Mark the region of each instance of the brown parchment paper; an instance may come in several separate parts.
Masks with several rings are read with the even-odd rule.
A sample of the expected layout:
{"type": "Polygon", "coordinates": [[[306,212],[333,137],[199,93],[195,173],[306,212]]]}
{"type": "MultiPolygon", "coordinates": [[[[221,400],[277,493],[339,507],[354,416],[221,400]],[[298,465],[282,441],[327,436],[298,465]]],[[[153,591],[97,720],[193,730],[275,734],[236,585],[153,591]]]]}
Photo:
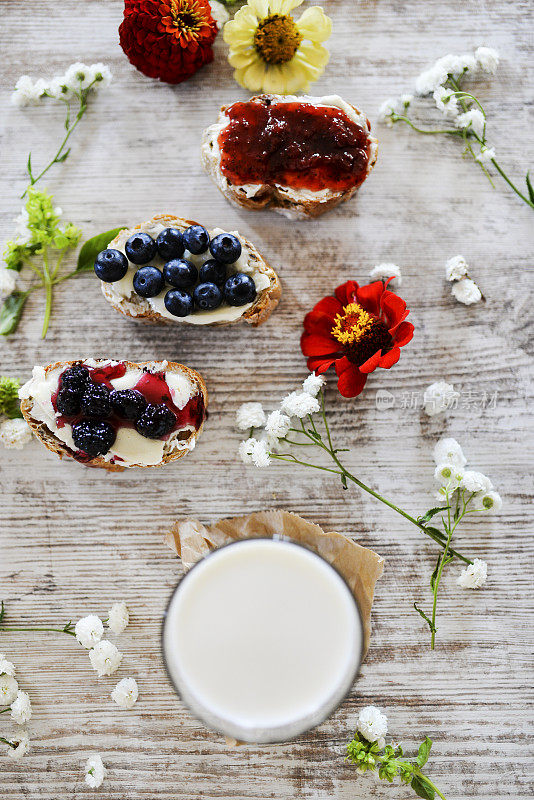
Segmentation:
{"type": "Polygon", "coordinates": [[[282,510],[271,510],[229,519],[223,519],[208,528],[196,519],[186,518],[177,521],[165,538],[167,545],[179,556],[186,571],[195,563],[212,550],[236,540],[258,537],[272,537],[276,535],[283,535],[309,547],[334,566],[346,580],[358,603],[361,612],[364,629],[364,655],[367,651],[371,630],[371,620],[370,616],[376,582],[383,572],[384,559],[371,550],[363,547],[337,532],[326,532],[320,527],[295,514],[282,510]]]}

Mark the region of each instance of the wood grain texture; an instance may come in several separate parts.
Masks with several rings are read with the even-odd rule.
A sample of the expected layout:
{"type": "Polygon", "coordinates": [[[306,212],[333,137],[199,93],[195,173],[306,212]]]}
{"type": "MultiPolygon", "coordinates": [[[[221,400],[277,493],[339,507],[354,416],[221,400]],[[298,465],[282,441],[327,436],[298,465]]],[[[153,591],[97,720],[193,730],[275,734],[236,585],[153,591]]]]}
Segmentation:
{"type": "MultiPolygon", "coordinates": [[[[182,361],[203,373],[211,393],[210,419],[193,457],[162,471],[132,471],[110,476],[58,461],[35,441],[22,451],[1,451],[0,592],[12,621],[64,621],[92,612],[105,616],[112,601],[125,598],[132,612],[132,624],[117,641],[126,658],[116,677],[97,679],[83,650],[67,636],[0,634],[0,648],[16,663],[21,686],[31,694],[35,714],[28,726],[33,752],[21,763],[0,757],[1,800],[61,800],[99,797],[126,800],[178,800],[182,798],[348,800],[410,797],[410,790],[379,784],[343,763],[344,747],[362,705],[372,702],[386,708],[392,735],[410,747],[428,733],[435,741],[429,772],[448,800],[532,797],[528,741],[532,702],[532,536],[530,499],[533,452],[531,401],[532,302],[529,293],[533,214],[498,182],[494,191],[475,164],[463,161],[459,142],[419,137],[406,129],[377,127],[381,145],[377,167],[355,201],[316,221],[293,224],[271,213],[238,212],[225,201],[199,167],[199,133],[215,118],[220,104],[247,96],[234,82],[218,41],[215,62],[184,85],[172,88],[138,75],[117,46],[122,5],[118,0],[1,2],[2,26],[0,236],[9,239],[20,202],[27,151],[41,164],[61,130],[61,113],[54,107],[19,110],[9,106],[9,94],[19,74],[58,73],[74,60],[109,62],[115,76],[112,87],[96,99],[73,140],[71,156],[46,182],[65,212],[88,235],[121,224],[130,225],[165,211],[243,232],[280,273],[286,291],[279,309],[260,330],[151,328],[124,320],[103,301],[96,281],[88,275],[58,288],[51,329],[44,343],[39,339],[42,297],[33,296],[17,335],[0,342],[1,372],[27,379],[34,364],[89,355],[182,361]],[[162,544],[162,535],[178,515],[194,515],[207,522],[272,506],[293,510],[327,528],[342,531],[386,557],[386,570],[377,587],[371,648],[354,691],[332,719],[313,732],[285,745],[227,749],[222,738],[206,731],[180,706],[165,676],[159,650],[160,617],[179,573],[178,563],[162,544]],[[237,405],[247,399],[269,402],[290,390],[306,374],[298,343],[304,311],[345,278],[362,279],[380,261],[394,261],[404,268],[403,293],[417,332],[394,369],[373,375],[363,396],[347,403],[330,392],[333,426],[342,446],[351,446],[350,468],[407,509],[419,513],[430,505],[433,443],[445,432],[459,438],[473,467],[488,473],[504,497],[504,513],[490,519],[474,516],[459,535],[458,546],[488,561],[490,580],[483,592],[464,592],[455,588],[456,565],[444,580],[437,651],[429,653],[427,632],[411,608],[414,599],[428,603],[427,584],[436,553],[409,524],[368,497],[342,489],[325,476],[277,466],[261,474],[237,463],[233,418],[237,405]],[[462,251],[488,302],[468,308],[455,303],[443,278],[444,260],[462,251]],[[459,409],[431,420],[410,404],[430,382],[444,377],[463,393],[459,409]],[[135,675],[141,696],[132,712],[120,712],[109,697],[117,678],[135,675]],[[100,791],[89,790],[82,779],[85,758],[100,751],[110,772],[100,791]],[[385,411],[376,408],[376,390],[392,391],[396,403],[385,411]],[[498,394],[496,403],[480,408],[482,392],[498,394]]],[[[468,51],[481,44],[496,46],[504,57],[497,76],[476,86],[489,112],[490,134],[503,164],[519,179],[534,162],[532,8],[527,2],[426,0],[332,0],[324,4],[334,20],[331,62],[313,92],[340,94],[368,113],[373,123],[381,100],[410,88],[413,77],[442,53],[468,51]]],[[[0,717],[0,736],[13,732],[7,715],[0,717]]]]}

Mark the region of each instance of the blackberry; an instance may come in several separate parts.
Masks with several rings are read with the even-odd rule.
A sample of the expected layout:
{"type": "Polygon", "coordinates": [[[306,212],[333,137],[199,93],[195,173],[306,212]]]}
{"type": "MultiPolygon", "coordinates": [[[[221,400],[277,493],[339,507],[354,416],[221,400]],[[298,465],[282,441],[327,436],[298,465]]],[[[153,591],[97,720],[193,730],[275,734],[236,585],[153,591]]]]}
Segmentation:
{"type": "Polygon", "coordinates": [[[77,391],[81,394],[85,389],[90,380],[90,378],[88,370],[80,364],[77,364],[61,373],[60,379],[61,389],[66,388],[73,389],[77,391]]]}
{"type": "Polygon", "coordinates": [[[106,454],[114,442],[116,437],[114,429],[110,424],[104,421],[88,420],[83,420],[72,427],[72,435],[75,447],[91,457],[106,454]]]}
{"type": "Polygon", "coordinates": [[[138,433],[147,438],[157,439],[162,437],[171,432],[176,422],[176,416],[164,404],[158,405],[149,404],[141,415],[137,420],[135,426],[138,433]]]}
{"type": "Polygon", "coordinates": [[[110,416],[112,411],[109,394],[109,390],[103,384],[90,384],[86,389],[82,396],[80,404],[81,412],[86,416],[91,418],[102,419],[110,416]]]}
{"type": "Polygon", "coordinates": [[[134,422],[140,416],[147,406],[147,402],[143,396],[139,391],[130,389],[111,391],[109,400],[113,409],[118,416],[134,422]]]}
{"type": "Polygon", "coordinates": [[[80,403],[81,395],[78,390],[67,386],[59,391],[56,401],[56,408],[63,416],[76,416],[80,411],[80,403]]]}

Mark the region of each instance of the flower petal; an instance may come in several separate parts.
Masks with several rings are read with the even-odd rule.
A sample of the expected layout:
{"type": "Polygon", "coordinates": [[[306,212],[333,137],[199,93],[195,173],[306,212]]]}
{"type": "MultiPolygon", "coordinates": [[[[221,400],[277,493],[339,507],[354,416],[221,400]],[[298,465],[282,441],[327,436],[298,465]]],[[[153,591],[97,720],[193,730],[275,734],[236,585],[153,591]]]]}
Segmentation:
{"type": "Polygon", "coordinates": [[[276,13],[281,14],[288,14],[295,8],[301,5],[304,0],[269,0],[269,7],[272,14],[276,13]]]}
{"type": "Polygon", "coordinates": [[[338,388],[342,396],[349,398],[359,395],[362,391],[365,385],[367,379],[367,375],[361,373],[356,365],[350,364],[350,367],[342,372],[338,379],[338,388]]]}
{"type": "Polygon", "coordinates": [[[404,346],[413,338],[414,328],[414,324],[407,322],[402,322],[396,330],[394,337],[395,344],[400,347],[404,346]]]}
{"type": "Polygon", "coordinates": [[[252,62],[258,58],[257,53],[251,48],[240,48],[239,50],[231,49],[228,56],[229,64],[235,68],[241,68],[248,67],[252,62]]]}
{"type": "MultiPolygon", "coordinates": [[[[309,91],[310,69],[304,64],[297,61],[298,51],[294,58],[289,62],[277,66],[279,78],[278,88],[273,91],[282,94],[289,94],[301,91],[309,91]]],[[[314,80],[315,76],[310,79],[314,80]]]]}
{"type": "Polygon", "coordinates": [[[314,372],[317,374],[321,374],[325,372],[332,364],[336,363],[336,358],[310,357],[307,361],[307,366],[310,372],[314,372]]]}
{"type": "Polygon", "coordinates": [[[317,43],[323,42],[330,37],[332,30],[332,20],[326,15],[321,7],[314,6],[305,10],[299,19],[295,21],[296,26],[304,38],[317,43]]]}
{"type": "Polygon", "coordinates": [[[380,357],[378,365],[379,367],[387,369],[391,368],[393,365],[397,363],[400,357],[400,347],[394,346],[392,349],[380,357]]]}
{"type": "Polygon", "coordinates": [[[304,328],[307,333],[312,333],[326,336],[327,337],[331,337],[331,333],[334,326],[334,321],[330,315],[319,312],[312,311],[307,314],[304,320],[304,328]]]}
{"type": "Polygon", "coordinates": [[[382,296],[380,304],[389,329],[398,325],[405,318],[406,302],[401,298],[387,289],[382,296]]]}
{"type": "Polygon", "coordinates": [[[262,89],[267,68],[264,62],[259,58],[249,65],[249,66],[242,69],[238,69],[235,74],[239,72],[239,78],[236,78],[240,84],[251,91],[258,91],[262,89]]]}
{"type": "Polygon", "coordinates": [[[382,281],[377,281],[366,285],[359,287],[357,293],[357,302],[367,311],[376,316],[380,316],[381,298],[384,292],[384,287],[382,281]]]}
{"type": "Polygon", "coordinates": [[[356,301],[358,286],[358,282],[350,280],[335,289],[335,295],[342,305],[345,306],[352,302],[356,301]]]}
{"type": "Polygon", "coordinates": [[[329,338],[320,335],[304,333],[301,338],[301,347],[302,353],[306,356],[318,356],[335,355],[337,351],[337,342],[329,338]]]}
{"type": "Polygon", "coordinates": [[[302,43],[299,47],[293,59],[290,63],[293,67],[297,65],[304,69],[308,78],[313,81],[318,79],[323,72],[325,67],[329,60],[329,51],[321,45],[309,43],[302,43]]]}
{"type": "Polygon", "coordinates": [[[359,368],[361,372],[368,374],[372,372],[379,366],[379,362],[381,357],[381,350],[377,350],[368,360],[361,364],[359,368]]]}
{"type": "Polygon", "coordinates": [[[269,0],[248,0],[248,6],[253,9],[257,16],[260,20],[268,16],[269,16],[269,0]]]}

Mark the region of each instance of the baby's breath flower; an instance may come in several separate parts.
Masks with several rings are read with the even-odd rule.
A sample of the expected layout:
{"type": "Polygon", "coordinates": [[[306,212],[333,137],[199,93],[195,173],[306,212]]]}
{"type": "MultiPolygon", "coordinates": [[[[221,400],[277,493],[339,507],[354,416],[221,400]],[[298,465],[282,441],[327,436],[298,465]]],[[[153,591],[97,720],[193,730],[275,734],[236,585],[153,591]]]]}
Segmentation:
{"type": "Polygon", "coordinates": [[[24,419],[17,418],[5,420],[0,424],[0,441],[7,449],[22,449],[32,438],[32,431],[24,419]]]}
{"type": "Polygon", "coordinates": [[[238,429],[243,431],[255,427],[260,427],[264,425],[266,418],[261,402],[249,402],[241,405],[236,412],[236,425],[238,429]]]}
{"type": "Polygon", "coordinates": [[[302,390],[307,393],[314,397],[318,396],[317,395],[326,384],[326,380],[323,375],[318,375],[312,372],[308,376],[304,381],[302,385],[302,390]]]}
{"type": "Polygon", "coordinates": [[[125,678],[118,682],[118,683],[111,693],[111,697],[118,706],[124,709],[128,709],[132,708],[138,698],[138,685],[134,678],[125,678]]]}
{"type": "Polygon", "coordinates": [[[47,86],[46,93],[53,99],[62,99],[67,100],[71,98],[73,93],[71,88],[65,83],[65,78],[62,74],[61,76],[57,76],[50,80],[47,86]]]}
{"type": "Polygon", "coordinates": [[[271,460],[267,443],[268,442],[255,440],[252,450],[251,455],[252,462],[256,467],[261,468],[267,467],[271,464],[271,460]]]}
{"type": "Polygon", "coordinates": [[[447,462],[438,465],[435,470],[434,475],[435,479],[444,487],[450,490],[454,489],[459,486],[463,476],[463,470],[447,462]]]}
{"type": "Polygon", "coordinates": [[[502,509],[502,498],[496,491],[486,491],[474,497],[475,508],[478,510],[485,511],[490,514],[496,514],[502,509]]]}
{"type": "Polygon", "coordinates": [[[413,94],[403,94],[398,97],[387,99],[380,107],[378,111],[378,122],[385,122],[390,128],[393,125],[392,114],[404,114],[413,100],[413,94]]]}
{"type": "Polygon", "coordinates": [[[15,747],[8,747],[8,756],[17,760],[22,758],[28,751],[30,747],[30,740],[26,732],[24,730],[19,734],[14,736],[11,741],[17,746],[15,747]]]}
{"type": "Polygon", "coordinates": [[[10,661],[6,659],[4,654],[0,654],[0,675],[7,675],[13,677],[15,674],[15,668],[14,664],[10,661]]]}
{"type": "Polygon", "coordinates": [[[466,489],[466,491],[471,493],[488,492],[493,488],[491,480],[481,472],[473,470],[466,470],[463,475],[460,484],[462,488],[466,489]]]}
{"type": "Polygon", "coordinates": [[[129,614],[128,609],[125,603],[122,601],[113,604],[109,612],[108,622],[108,626],[113,633],[117,635],[123,632],[129,623],[129,614]]]}
{"type": "Polygon", "coordinates": [[[11,96],[11,101],[13,105],[20,107],[31,105],[37,105],[44,93],[44,87],[40,81],[34,83],[32,79],[27,74],[20,77],[15,85],[15,89],[11,96]]]}
{"type": "Polygon", "coordinates": [[[18,684],[15,678],[8,674],[0,675],[0,706],[9,705],[16,699],[18,691],[18,684]]]}
{"type": "Polygon", "coordinates": [[[435,445],[433,453],[434,460],[436,464],[448,463],[460,468],[462,468],[466,465],[467,461],[460,445],[454,438],[449,437],[440,439],[435,445]]]}
{"type": "Polygon", "coordinates": [[[438,86],[433,93],[433,97],[436,103],[437,108],[446,116],[452,118],[456,117],[458,114],[458,102],[453,90],[446,89],[442,86],[438,86]]]}
{"type": "Polygon", "coordinates": [[[97,673],[99,677],[113,674],[120,666],[122,659],[122,655],[113,643],[108,640],[101,640],[89,652],[89,657],[92,667],[97,673]]]}
{"type": "Polygon", "coordinates": [[[253,464],[252,455],[255,444],[257,440],[254,438],[250,438],[246,440],[241,442],[238,449],[238,452],[241,459],[245,464],[253,464]]]}
{"type": "Polygon", "coordinates": [[[496,153],[495,148],[491,147],[487,147],[486,145],[482,145],[480,151],[476,157],[476,161],[483,164],[490,162],[496,158],[496,153]]]}
{"type": "Polygon", "coordinates": [[[482,138],[483,136],[485,124],[485,119],[484,115],[480,109],[476,108],[477,109],[472,109],[459,115],[455,120],[455,125],[460,129],[472,130],[476,135],[482,138]]]}
{"type": "Polygon", "coordinates": [[[81,89],[86,89],[93,81],[95,77],[95,71],[92,66],[86,65],[80,62],[74,62],[67,70],[64,76],[65,83],[71,90],[75,92],[81,89]]]}
{"type": "Polygon", "coordinates": [[[482,297],[480,290],[474,281],[469,278],[464,277],[453,284],[451,288],[451,292],[455,299],[466,305],[470,305],[480,301],[482,297]]]}
{"type": "Polygon", "coordinates": [[[0,267],[0,299],[5,297],[11,294],[15,290],[16,286],[16,273],[14,270],[0,267]]]}
{"type": "Polygon", "coordinates": [[[368,741],[373,742],[382,740],[386,736],[388,721],[386,715],[382,713],[378,707],[371,705],[365,707],[360,711],[357,726],[358,732],[368,741]]]}
{"type": "Polygon", "coordinates": [[[439,381],[432,384],[425,390],[423,398],[423,407],[425,412],[430,416],[434,416],[443,412],[448,409],[456,406],[460,394],[454,390],[454,386],[444,381],[439,381]]]}
{"type": "Polygon", "coordinates": [[[100,62],[92,65],[92,68],[94,76],[95,84],[92,89],[96,90],[108,87],[112,80],[112,74],[110,70],[107,66],[100,62]]]}
{"type": "Polygon", "coordinates": [[[104,631],[103,622],[95,615],[89,615],[77,621],[75,628],[75,632],[76,638],[80,645],[87,649],[93,648],[102,638],[104,631]]]}
{"type": "Polygon", "coordinates": [[[394,279],[390,282],[398,287],[402,284],[402,275],[400,267],[392,263],[381,263],[374,267],[369,273],[369,277],[375,280],[381,280],[385,281],[390,278],[394,279]]]}
{"type": "Polygon", "coordinates": [[[302,419],[308,415],[319,412],[320,408],[317,399],[309,394],[305,391],[294,391],[285,397],[281,404],[281,410],[289,416],[295,416],[302,419]]]}
{"type": "Polygon", "coordinates": [[[32,713],[31,702],[29,696],[26,692],[19,690],[17,693],[16,699],[11,703],[11,717],[17,724],[22,725],[30,720],[32,713]]]}
{"type": "Polygon", "coordinates": [[[475,57],[478,67],[482,70],[491,74],[495,74],[499,61],[499,54],[497,50],[487,47],[479,47],[475,52],[475,57]]]}
{"type": "Polygon", "coordinates": [[[270,434],[278,439],[286,436],[291,426],[291,422],[289,417],[278,410],[275,410],[268,416],[265,427],[267,434],[270,434]]]}
{"type": "Polygon", "coordinates": [[[481,559],[475,558],[473,564],[468,565],[465,569],[462,570],[457,580],[458,585],[463,588],[477,589],[482,587],[486,583],[487,577],[487,563],[481,559]]]}
{"type": "Polygon", "coordinates": [[[85,767],[85,781],[88,786],[92,788],[98,788],[102,783],[106,774],[106,770],[103,764],[101,756],[98,754],[94,754],[88,758],[85,767]]]}
{"type": "Polygon", "coordinates": [[[446,262],[445,271],[446,279],[451,282],[459,280],[468,274],[468,265],[465,259],[462,255],[458,255],[451,258],[446,262]]]}

